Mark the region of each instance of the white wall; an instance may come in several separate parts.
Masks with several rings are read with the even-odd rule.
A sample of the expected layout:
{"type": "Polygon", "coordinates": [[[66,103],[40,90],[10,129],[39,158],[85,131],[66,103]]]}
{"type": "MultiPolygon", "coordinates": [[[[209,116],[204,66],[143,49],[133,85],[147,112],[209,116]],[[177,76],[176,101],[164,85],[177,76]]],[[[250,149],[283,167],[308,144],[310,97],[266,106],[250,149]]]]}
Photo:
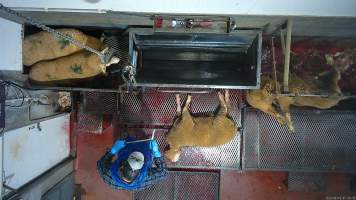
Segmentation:
{"type": "Polygon", "coordinates": [[[0,70],[7,70],[22,71],[22,25],[8,20],[6,20],[0,17],[0,36],[1,34],[0,41],[1,46],[0,61],[0,70]]]}
{"type": "Polygon", "coordinates": [[[306,15],[319,16],[356,16],[355,7],[356,9],[356,0],[295,0],[291,1],[285,0],[155,0],[151,1],[145,0],[71,0],[64,1],[52,0],[0,0],[6,6],[21,8],[70,9],[91,9],[108,10],[130,12],[147,12],[170,13],[214,14],[231,15],[233,14],[252,15],[295,15],[302,16],[306,15]]]}
{"type": "Polygon", "coordinates": [[[6,132],[4,138],[4,158],[5,184],[16,189],[40,175],[54,166],[69,156],[70,149],[69,124],[69,114],[68,114],[45,121],[39,123],[41,130],[38,129],[37,124],[30,125],[25,127],[6,132]]]}

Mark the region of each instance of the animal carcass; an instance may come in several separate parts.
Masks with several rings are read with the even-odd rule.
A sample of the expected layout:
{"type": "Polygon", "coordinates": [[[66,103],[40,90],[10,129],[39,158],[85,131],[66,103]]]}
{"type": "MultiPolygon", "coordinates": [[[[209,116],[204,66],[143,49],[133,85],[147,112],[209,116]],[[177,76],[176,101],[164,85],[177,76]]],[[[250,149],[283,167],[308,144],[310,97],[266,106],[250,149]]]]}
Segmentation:
{"type": "MultiPolygon", "coordinates": [[[[53,34],[43,31],[42,31],[35,34],[25,37],[23,44],[23,64],[29,66],[40,61],[49,60],[69,55],[77,52],[83,49],[75,45],[64,39],[55,37],[53,34]]],[[[102,42],[98,39],[94,37],[86,35],[80,31],[75,29],[70,29],[65,28],[56,30],[60,32],[68,35],[79,42],[92,48],[100,51],[103,46],[102,42]]]]}
{"type": "MultiPolygon", "coordinates": [[[[82,51],[77,53],[67,56],[59,58],[49,61],[42,61],[37,63],[32,66],[29,74],[29,78],[31,82],[38,84],[68,84],[75,83],[76,81],[89,79],[106,73],[106,67],[119,62],[119,58],[113,57],[108,64],[102,64],[100,58],[96,54],[85,51],[82,51]]],[[[101,52],[103,53],[108,50],[106,49],[101,52]]]]}
{"type": "Polygon", "coordinates": [[[180,148],[188,146],[208,147],[212,147],[224,144],[228,142],[233,139],[237,131],[237,127],[233,120],[228,117],[228,113],[230,108],[230,104],[229,95],[228,91],[225,91],[225,95],[218,93],[220,103],[220,107],[218,113],[214,116],[195,117],[191,115],[188,109],[191,101],[191,97],[189,94],[182,110],[181,108],[180,101],[180,96],[176,94],[177,108],[177,118],[174,123],[172,127],[168,133],[167,140],[170,148],[165,154],[168,159],[174,162],[178,161],[180,154],[180,148]]]}
{"type": "Polygon", "coordinates": [[[293,96],[288,96],[280,94],[276,94],[275,89],[279,88],[280,91],[281,86],[278,82],[276,87],[276,84],[272,79],[266,76],[262,76],[262,86],[260,90],[249,90],[246,97],[248,103],[252,106],[276,118],[280,124],[287,124],[290,131],[294,132],[295,130],[291,119],[290,110],[290,105],[299,106],[307,106],[322,109],[328,109],[338,104],[338,102],[344,98],[338,83],[341,77],[341,68],[336,66],[332,66],[332,69],[320,75],[318,79],[314,77],[300,77],[295,74],[291,74],[289,82],[289,89],[293,96]],[[311,96],[302,96],[299,94],[319,94],[322,92],[327,92],[329,97],[311,96]],[[278,107],[282,111],[280,113],[278,107]]]}

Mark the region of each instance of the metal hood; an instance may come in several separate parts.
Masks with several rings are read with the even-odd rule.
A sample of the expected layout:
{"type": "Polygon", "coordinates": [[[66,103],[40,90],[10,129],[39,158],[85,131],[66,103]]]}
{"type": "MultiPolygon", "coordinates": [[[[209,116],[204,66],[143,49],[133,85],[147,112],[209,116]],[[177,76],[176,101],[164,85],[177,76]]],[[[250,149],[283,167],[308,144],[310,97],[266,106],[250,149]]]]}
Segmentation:
{"type": "Polygon", "coordinates": [[[260,80],[261,51],[261,33],[256,31],[247,30],[236,33],[223,34],[219,33],[158,33],[148,29],[134,29],[130,31],[129,47],[130,61],[134,69],[137,85],[143,87],[205,88],[238,89],[255,89],[259,88],[260,80]]]}

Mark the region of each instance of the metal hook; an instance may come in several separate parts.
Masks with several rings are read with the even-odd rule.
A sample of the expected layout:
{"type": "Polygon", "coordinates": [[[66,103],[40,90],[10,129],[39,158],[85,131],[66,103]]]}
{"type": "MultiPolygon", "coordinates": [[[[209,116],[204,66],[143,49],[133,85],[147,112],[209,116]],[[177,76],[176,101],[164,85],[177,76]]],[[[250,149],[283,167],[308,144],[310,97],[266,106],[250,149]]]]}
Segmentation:
{"type": "Polygon", "coordinates": [[[129,142],[126,142],[126,144],[136,143],[141,142],[145,142],[149,141],[154,140],[154,137],[156,129],[154,129],[152,135],[150,139],[137,140],[129,142]]]}

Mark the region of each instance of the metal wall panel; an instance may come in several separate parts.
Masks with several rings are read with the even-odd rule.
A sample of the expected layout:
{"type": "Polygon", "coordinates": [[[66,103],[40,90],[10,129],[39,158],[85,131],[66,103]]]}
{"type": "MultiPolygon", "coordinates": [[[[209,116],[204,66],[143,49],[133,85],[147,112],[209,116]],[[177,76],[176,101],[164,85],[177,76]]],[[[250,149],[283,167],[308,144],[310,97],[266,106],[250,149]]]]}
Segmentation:
{"type": "Polygon", "coordinates": [[[56,118],[34,124],[10,131],[5,132],[4,141],[4,158],[5,184],[13,188],[17,189],[54,166],[69,156],[70,149],[69,138],[69,113],[56,118]]]}
{"type": "Polygon", "coordinates": [[[99,12],[106,10],[124,12],[135,12],[158,13],[204,14],[227,15],[281,15],[292,16],[297,15],[302,16],[306,16],[310,15],[315,16],[356,16],[354,9],[356,6],[356,2],[352,0],[341,0],[337,1],[331,0],[313,0],[312,2],[308,0],[299,0],[292,3],[288,1],[280,0],[271,0],[267,1],[261,0],[252,1],[246,0],[228,0],[222,1],[208,0],[202,1],[180,0],[173,0],[167,1],[163,0],[155,1],[154,3],[143,0],[129,1],[103,0],[74,0],[69,3],[64,3],[60,1],[52,0],[34,0],[30,1],[16,0],[2,0],[1,2],[6,5],[11,7],[15,7],[23,9],[42,9],[43,11],[54,10],[71,10],[79,12],[99,12]]]}
{"type": "Polygon", "coordinates": [[[15,92],[10,89],[7,89],[7,100],[5,104],[15,106],[15,107],[6,106],[5,111],[5,131],[8,131],[39,122],[52,118],[57,117],[62,114],[59,110],[58,99],[58,93],[53,91],[45,90],[35,90],[37,91],[29,90],[24,90],[24,101],[22,101],[22,95],[18,96],[11,95],[15,92]],[[42,102],[36,101],[40,98],[43,98],[45,102],[41,103],[42,102]]]}
{"type": "Polygon", "coordinates": [[[219,173],[213,172],[195,172],[173,171],[169,171],[167,179],[142,191],[138,191],[133,193],[133,200],[143,200],[145,199],[164,200],[215,200],[219,199],[219,188],[220,178],[219,173]]]}
{"type": "Polygon", "coordinates": [[[1,31],[0,43],[2,47],[2,50],[0,56],[0,70],[5,70],[22,71],[22,25],[5,19],[0,17],[0,33],[1,31]]]}

